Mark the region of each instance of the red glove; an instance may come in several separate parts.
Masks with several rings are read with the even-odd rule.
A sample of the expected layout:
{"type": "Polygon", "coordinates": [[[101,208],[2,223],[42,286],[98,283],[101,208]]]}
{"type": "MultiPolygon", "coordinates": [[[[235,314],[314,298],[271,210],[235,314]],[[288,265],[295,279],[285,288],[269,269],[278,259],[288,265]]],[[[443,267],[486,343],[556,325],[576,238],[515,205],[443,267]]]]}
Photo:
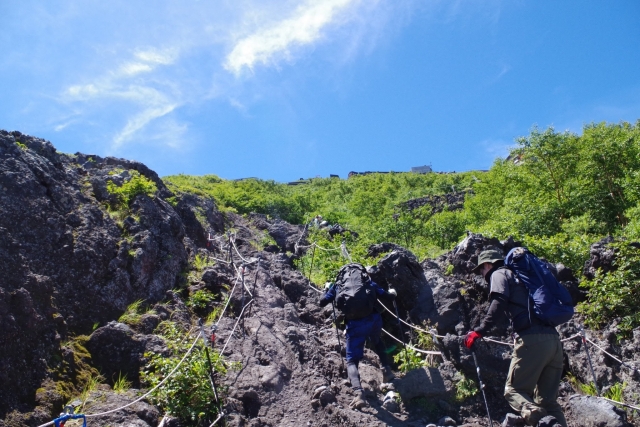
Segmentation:
{"type": "Polygon", "coordinates": [[[469,331],[471,332],[468,332],[464,341],[465,346],[469,349],[471,349],[477,339],[481,339],[482,335],[477,332],[473,331],[469,331]]]}

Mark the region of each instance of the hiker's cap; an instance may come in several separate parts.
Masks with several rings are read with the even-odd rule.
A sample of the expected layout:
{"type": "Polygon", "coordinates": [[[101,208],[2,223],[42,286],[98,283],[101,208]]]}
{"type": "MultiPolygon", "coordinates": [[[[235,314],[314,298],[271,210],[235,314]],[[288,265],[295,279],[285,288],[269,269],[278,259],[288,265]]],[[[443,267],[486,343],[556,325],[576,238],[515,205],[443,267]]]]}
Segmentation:
{"type": "Polygon", "coordinates": [[[480,274],[480,270],[483,264],[488,262],[493,263],[497,261],[502,261],[504,258],[502,251],[495,249],[489,249],[482,251],[478,257],[478,265],[471,271],[475,274],[480,274]]]}

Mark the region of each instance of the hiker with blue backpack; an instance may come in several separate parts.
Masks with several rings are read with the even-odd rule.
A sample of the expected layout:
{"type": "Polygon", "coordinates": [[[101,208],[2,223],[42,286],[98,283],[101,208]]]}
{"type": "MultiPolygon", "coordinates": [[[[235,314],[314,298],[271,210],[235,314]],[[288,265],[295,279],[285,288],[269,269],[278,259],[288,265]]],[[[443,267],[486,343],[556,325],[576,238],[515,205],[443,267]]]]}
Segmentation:
{"type": "Polygon", "coordinates": [[[518,247],[511,250],[504,259],[502,250],[486,249],[478,255],[478,263],[472,272],[482,275],[490,286],[490,306],[480,325],[466,335],[464,345],[473,352],[475,342],[491,331],[508,314],[514,334],[515,343],[504,393],[509,405],[531,426],[567,426],[562,409],[556,399],[563,370],[563,349],[556,326],[569,320],[573,314],[573,303],[568,291],[560,284],[543,262],[525,248],[518,247]]]}
{"type": "Polygon", "coordinates": [[[392,288],[386,291],[372,281],[364,267],[359,264],[352,263],[342,267],[337,275],[335,283],[331,284],[319,303],[321,307],[333,302],[337,308],[344,314],[346,323],[346,350],[347,374],[356,396],[351,402],[349,406],[354,409],[360,409],[367,406],[360,380],[358,365],[364,354],[365,341],[369,339],[375,352],[379,357],[383,375],[383,382],[389,382],[394,378],[389,359],[385,351],[385,347],[380,337],[382,329],[382,319],[380,314],[376,309],[376,299],[392,302],[398,293],[392,288]]]}

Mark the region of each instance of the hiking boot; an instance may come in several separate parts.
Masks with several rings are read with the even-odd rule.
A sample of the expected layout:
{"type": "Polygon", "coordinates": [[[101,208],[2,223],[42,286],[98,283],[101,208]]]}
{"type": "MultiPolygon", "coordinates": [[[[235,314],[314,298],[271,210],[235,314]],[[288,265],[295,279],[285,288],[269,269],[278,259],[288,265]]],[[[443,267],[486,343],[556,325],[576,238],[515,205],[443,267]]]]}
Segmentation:
{"type": "Polygon", "coordinates": [[[542,419],[548,415],[545,409],[535,404],[531,403],[526,403],[521,409],[521,417],[525,420],[527,425],[538,426],[538,422],[542,419]]]}
{"type": "Polygon", "coordinates": [[[555,417],[549,415],[544,417],[538,422],[537,427],[562,427],[562,426],[557,420],[555,417]]]}
{"type": "Polygon", "coordinates": [[[363,390],[358,390],[354,399],[350,402],[349,407],[352,409],[361,409],[369,405],[365,399],[363,390]]]}
{"type": "Polygon", "coordinates": [[[390,366],[383,366],[382,369],[383,383],[388,383],[395,379],[395,376],[390,366]]]}

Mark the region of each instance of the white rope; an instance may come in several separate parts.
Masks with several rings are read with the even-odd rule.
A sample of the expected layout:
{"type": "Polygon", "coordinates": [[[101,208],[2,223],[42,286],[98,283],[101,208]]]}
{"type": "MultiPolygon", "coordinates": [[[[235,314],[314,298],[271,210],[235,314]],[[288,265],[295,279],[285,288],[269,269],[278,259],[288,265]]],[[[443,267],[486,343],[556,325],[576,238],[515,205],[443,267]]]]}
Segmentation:
{"type": "Polygon", "coordinates": [[[305,235],[308,229],[309,223],[306,223],[302,233],[301,234],[299,238],[296,242],[294,246],[294,253],[297,253],[299,248],[302,248],[299,245],[300,242],[305,235]]]}
{"type": "Polygon", "coordinates": [[[200,332],[187,352],[173,370],[169,373],[167,377],[165,378],[153,388],[139,398],[130,403],[119,408],[96,414],[86,415],[87,418],[101,416],[109,414],[118,411],[134,404],[142,400],[148,396],[162,385],[169,379],[171,378],[194,348],[201,336],[200,332]]]}
{"type": "Polygon", "coordinates": [[[241,259],[246,265],[250,265],[257,262],[256,258],[252,261],[245,259],[239,251],[235,244],[235,238],[231,240],[230,241],[235,251],[241,259]]]}
{"type": "Polygon", "coordinates": [[[236,281],[231,291],[231,292],[227,298],[227,301],[223,310],[218,320],[215,325],[217,326],[222,319],[231,300],[231,296],[232,296],[235,289],[237,285],[239,278],[239,276],[237,276],[236,279],[236,281]]]}
{"type": "Polygon", "coordinates": [[[323,291],[310,284],[309,282],[308,286],[312,289],[318,293],[323,293],[323,291]]]}
{"type": "Polygon", "coordinates": [[[605,350],[593,341],[589,339],[589,338],[585,336],[586,340],[596,347],[604,353],[608,355],[610,357],[617,361],[627,368],[637,372],[639,370],[629,365],[611,354],[605,350]]]}
{"type": "Polygon", "coordinates": [[[599,396],[593,396],[610,402],[616,404],[617,404],[634,409],[640,411],[640,407],[633,406],[625,403],[616,401],[605,397],[599,396]]]}
{"type": "Polygon", "coordinates": [[[324,248],[319,245],[315,242],[312,244],[314,245],[319,249],[323,251],[329,252],[334,251],[340,251],[341,249],[341,247],[331,248],[324,248]]]}
{"type": "Polygon", "coordinates": [[[349,253],[347,250],[346,244],[343,242],[342,242],[340,247],[342,256],[345,258],[349,260],[349,262],[353,262],[349,253]]]}
{"type": "Polygon", "coordinates": [[[231,262],[225,260],[219,259],[215,257],[210,257],[209,255],[208,259],[213,259],[213,260],[227,264],[231,264],[231,262]]]}
{"type": "Polygon", "coordinates": [[[490,338],[483,337],[482,339],[486,341],[495,343],[508,346],[514,346],[514,344],[513,343],[509,343],[497,340],[494,340],[490,338]]]}
{"type": "MultiPolygon", "coordinates": [[[[105,415],[119,411],[128,407],[144,399],[166,382],[167,380],[171,378],[194,348],[200,338],[200,332],[191,346],[180,361],[172,371],[159,383],[154,387],[146,393],[137,399],[129,403],[118,408],[100,413],[94,414],[85,415],[86,418],[96,417],[105,415]]],[[[55,420],[50,422],[43,424],[37,427],[44,427],[52,425],[55,423],[55,420]]],[[[190,334],[193,329],[193,327],[189,333],[190,334]]]]}
{"type": "Polygon", "coordinates": [[[561,340],[561,342],[564,342],[569,341],[575,338],[580,337],[581,337],[581,334],[578,333],[578,334],[572,336],[561,340]]]}
{"type": "Polygon", "coordinates": [[[405,345],[415,351],[420,353],[432,355],[442,355],[442,353],[438,351],[428,351],[419,349],[414,347],[409,344],[405,344],[400,340],[391,334],[383,328],[382,329],[383,333],[384,332],[396,341],[405,345]]]}
{"type": "Polygon", "coordinates": [[[241,281],[244,289],[248,292],[251,298],[253,298],[253,295],[246,284],[244,279],[245,275],[245,269],[246,265],[244,264],[239,268],[234,264],[235,269],[237,274],[241,277],[241,281]],[[242,273],[241,271],[242,268],[242,273]]]}
{"type": "Polygon", "coordinates": [[[376,301],[395,318],[399,320],[406,325],[415,330],[428,334],[432,335],[433,337],[440,338],[445,338],[445,336],[439,335],[438,335],[432,331],[428,331],[420,328],[403,320],[396,316],[396,314],[394,313],[379,300],[376,301]]]}
{"type": "Polygon", "coordinates": [[[225,344],[220,352],[220,355],[222,355],[227,346],[231,339],[239,322],[243,316],[245,309],[253,302],[252,298],[242,309],[240,315],[239,315],[237,320],[225,344]]]}

